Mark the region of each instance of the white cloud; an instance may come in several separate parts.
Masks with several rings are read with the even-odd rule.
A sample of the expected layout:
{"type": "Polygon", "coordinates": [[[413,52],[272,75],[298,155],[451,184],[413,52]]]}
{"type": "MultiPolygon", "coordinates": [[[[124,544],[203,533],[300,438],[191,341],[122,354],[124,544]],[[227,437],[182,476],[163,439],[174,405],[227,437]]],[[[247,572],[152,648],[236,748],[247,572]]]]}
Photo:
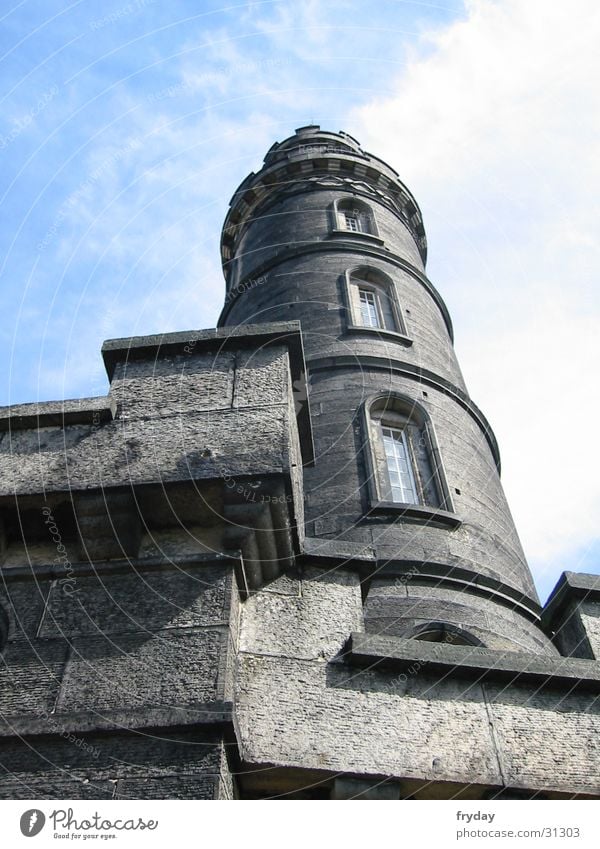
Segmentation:
{"type": "Polygon", "coordinates": [[[598,393],[600,305],[597,280],[600,260],[597,232],[600,173],[600,52],[600,6],[593,0],[561,4],[538,0],[470,0],[465,19],[430,34],[414,48],[406,71],[388,87],[391,93],[353,112],[350,129],[363,144],[394,166],[421,203],[430,240],[430,276],[446,298],[454,318],[458,352],[472,396],[489,417],[499,439],[503,457],[505,486],[526,551],[536,562],[567,557],[600,535],[600,478],[595,448],[595,425],[600,409],[598,393]]]}

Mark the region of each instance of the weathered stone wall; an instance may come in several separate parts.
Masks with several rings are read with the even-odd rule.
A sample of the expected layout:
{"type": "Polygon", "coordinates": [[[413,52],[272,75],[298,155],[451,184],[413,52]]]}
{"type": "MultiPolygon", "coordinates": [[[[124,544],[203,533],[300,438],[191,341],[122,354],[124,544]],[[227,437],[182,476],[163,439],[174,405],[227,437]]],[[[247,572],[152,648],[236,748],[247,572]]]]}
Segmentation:
{"type": "Polygon", "coordinates": [[[304,341],[309,357],[338,355],[342,353],[383,357],[390,360],[399,360],[430,370],[464,390],[465,386],[452,344],[446,320],[431,292],[424,284],[422,277],[380,255],[370,255],[359,245],[348,242],[341,253],[338,243],[320,245],[319,253],[307,252],[290,258],[283,257],[258,283],[240,287],[241,293],[233,300],[225,318],[227,326],[294,319],[302,322],[304,341]],[[345,289],[345,271],[365,266],[381,271],[393,280],[407,336],[413,343],[409,347],[404,341],[371,332],[360,333],[348,331],[348,325],[353,324],[345,289]]]}
{"type": "Polygon", "coordinates": [[[288,440],[289,419],[288,356],[284,346],[239,353],[181,354],[148,361],[133,360],[116,365],[110,391],[118,406],[115,419],[108,422],[10,430],[0,433],[0,495],[10,495],[153,483],[195,479],[223,479],[224,466],[231,475],[278,473],[289,467],[288,440]]]}
{"type": "Polygon", "coordinates": [[[357,669],[344,662],[345,638],[362,618],[361,595],[353,575],[339,571],[325,574],[308,568],[299,580],[288,576],[248,601],[243,607],[236,706],[243,755],[247,763],[281,767],[471,785],[508,786],[564,792],[600,793],[600,718],[595,695],[528,685],[468,682],[449,674],[443,677],[418,664],[407,674],[377,668],[357,669]]]}
{"type": "Polygon", "coordinates": [[[221,731],[199,729],[182,732],[160,732],[71,735],[0,741],[0,763],[4,771],[0,781],[0,799],[128,799],[227,799],[233,797],[233,784],[226,757],[227,747],[221,731]]]}
{"type": "Polygon", "coordinates": [[[600,661],[600,604],[596,601],[592,601],[586,602],[584,601],[580,603],[579,609],[582,623],[591,648],[594,659],[600,661]]]}
{"type": "MultiPolygon", "coordinates": [[[[234,739],[231,710],[238,641],[242,558],[225,543],[231,528],[231,499],[241,504],[242,533],[259,533],[242,523],[252,520],[254,503],[282,521],[282,527],[264,526],[258,547],[279,553],[289,545],[288,560],[302,536],[302,459],[287,337],[298,329],[286,325],[283,344],[234,345],[224,336],[228,350],[202,351],[202,340],[177,353],[136,350],[150,340],[129,340],[121,360],[118,346],[111,345],[111,400],[91,401],[85,411],[68,404],[26,405],[5,412],[0,444],[0,467],[4,488],[1,543],[3,587],[0,595],[0,764],[10,778],[0,783],[2,798],[231,798],[237,793],[226,754],[234,739]],[[300,533],[294,537],[290,528],[300,522],[300,533]]],[[[277,559],[268,565],[271,573],[278,569],[277,559]]]]}
{"type": "Polygon", "coordinates": [[[10,727],[11,717],[52,713],[57,717],[71,713],[193,705],[224,700],[232,685],[224,679],[230,642],[236,635],[231,630],[232,603],[238,604],[231,566],[186,567],[182,562],[174,569],[147,570],[141,562],[137,571],[132,563],[129,570],[116,574],[99,569],[95,576],[76,575],[67,586],[58,581],[9,581],[3,594],[11,623],[9,639],[1,660],[0,715],[10,727]]]}
{"type": "Polygon", "coordinates": [[[224,707],[231,699],[237,637],[239,598],[231,566],[170,564],[153,570],[141,561],[117,572],[97,565],[96,575],[77,575],[65,586],[58,580],[8,580],[3,593],[3,607],[9,613],[10,629],[0,668],[0,763],[10,776],[0,781],[1,798],[61,797],[66,798],[222,798],[234,793],[224,758],[223,731],[215,723],[222,722],[224,707]],[[190,728],[177,738],[166,729],[170,725],[190,725],[195,720],[204,724],[205,731],[190,728]],[[126,728],[138,729],[137,733],[118,733],[126,728]]]}
{"type": "MultiPolygon", "coordinates": [[[[235,282],[248,277],[257,277],[262,266],[289,248],[326,241],[332,239],[332,231],[340,227],[333,217],[333,204],[335,200],[347,199],[348,193],[328,189],[325,180],[320,184],[307,184],[306,190],[280,198],[275,197],[271,203],[262,207],[257,216],[253,217],[253,225],[246,229],[240,240],[236,255],[235,282]]],[[[413,238],[402,220],[386,206],[375,198],[357,196],[366,202],[374,209],[379,237],[389,251],[403,257],[419,271],[423,271],[423,264],[413,238]]],[[[364,239],[364,247],[369,248],[369,241],[364,239]]]]}

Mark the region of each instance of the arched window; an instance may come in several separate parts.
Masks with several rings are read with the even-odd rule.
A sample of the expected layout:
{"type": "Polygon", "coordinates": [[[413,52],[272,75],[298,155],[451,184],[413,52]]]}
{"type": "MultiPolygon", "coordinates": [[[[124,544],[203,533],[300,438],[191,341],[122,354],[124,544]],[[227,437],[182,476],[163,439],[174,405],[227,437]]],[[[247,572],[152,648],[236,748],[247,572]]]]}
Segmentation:
{"type": "Polygon", "coordinates": [[[378,505],[382,503],[391,505],[420,506],[435,510],[452,511],[452,506],[432,425],[427,414],[421,406],[403,396],[386,394],[373,399],[364,406],[365,423],[367,434],[367,464],[371,494],[371,501],[378,505]]]}
{"type": "Polygon", "coordinates": [[[406,336],[406,331],[397,301],[395,289],[393,281],[383,273],[375,269],[364,267],[346,273],[347,298],[349,303],[350,320],[349,325],[351,329],[371,329],[390,332],[406,336]]]}
{"type": "Polygon", "coordinates": [[[441,643],[449,645],[478,646],[481,647],[485,646],[480,640],[460,627],[443,622],[431,622],[416,627],[410,633],[405,635],[406,638],[422,641],[441,643]]]}
{"type": "Polygon", "coordinates": [[[363,201],[353,198],[345,198],[334,202],[334,218],[335,216],[334,228],[341,231],[377,236],[377,228],[373,211],[369,205],[363,201]]]}

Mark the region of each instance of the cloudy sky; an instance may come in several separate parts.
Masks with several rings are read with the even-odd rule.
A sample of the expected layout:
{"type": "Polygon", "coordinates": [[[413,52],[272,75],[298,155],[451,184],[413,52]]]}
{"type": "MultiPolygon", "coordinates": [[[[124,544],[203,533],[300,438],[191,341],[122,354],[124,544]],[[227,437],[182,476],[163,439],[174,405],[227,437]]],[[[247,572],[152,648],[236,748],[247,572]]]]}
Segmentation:
{"type": "Polygon", "coordinates": [[[399,0],[266,0],[252,3],[145,0],[5,0],[0,6],[0,180],[1,404],[102,394],[108,389],[98,349],[104,338],[214,326],[224,297],[217,242],[230,195],[249,170],[256,170],[269,146],[308,122],[350,133],[396,169],[421,204],[430,245],[429,275],[445,298],[453,316],[458,353],[472,396],[491,421],[501,446],[504,483],[541,595],[545,597],[563,569],[600,572],[600,477],[596,446],[600,322],[598,229],[600,186],[600,4],[595,0],[445,0],[424,3],[399,0]]]}

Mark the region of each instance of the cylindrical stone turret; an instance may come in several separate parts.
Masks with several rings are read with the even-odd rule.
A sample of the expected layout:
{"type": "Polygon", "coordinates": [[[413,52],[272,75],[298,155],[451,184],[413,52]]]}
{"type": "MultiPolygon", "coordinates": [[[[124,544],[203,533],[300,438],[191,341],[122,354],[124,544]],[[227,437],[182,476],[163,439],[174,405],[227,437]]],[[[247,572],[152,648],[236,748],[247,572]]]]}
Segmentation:
{"type": "Polygon", "coordinates": [[[469,397],[454,351],[451,320],[442,298],[425,275],[426,239],[418,204],[389,165],[365,151],[348,134],[325,132],[311,125],[271,148],[260,171],[247,177],[235,194],[223,229],[222,254],[228,292],[220,326],[300,320],[307,358],[310,405],[315,444],[315,462],[304,474],[307,550],[321,550],[347,569],[349,561],[363,563],[366,630],[395,636],[554,654],[554,648],[538,626],[539,607],[535,589],[500,482],[498,446],[488,422],[469,397]]]}

